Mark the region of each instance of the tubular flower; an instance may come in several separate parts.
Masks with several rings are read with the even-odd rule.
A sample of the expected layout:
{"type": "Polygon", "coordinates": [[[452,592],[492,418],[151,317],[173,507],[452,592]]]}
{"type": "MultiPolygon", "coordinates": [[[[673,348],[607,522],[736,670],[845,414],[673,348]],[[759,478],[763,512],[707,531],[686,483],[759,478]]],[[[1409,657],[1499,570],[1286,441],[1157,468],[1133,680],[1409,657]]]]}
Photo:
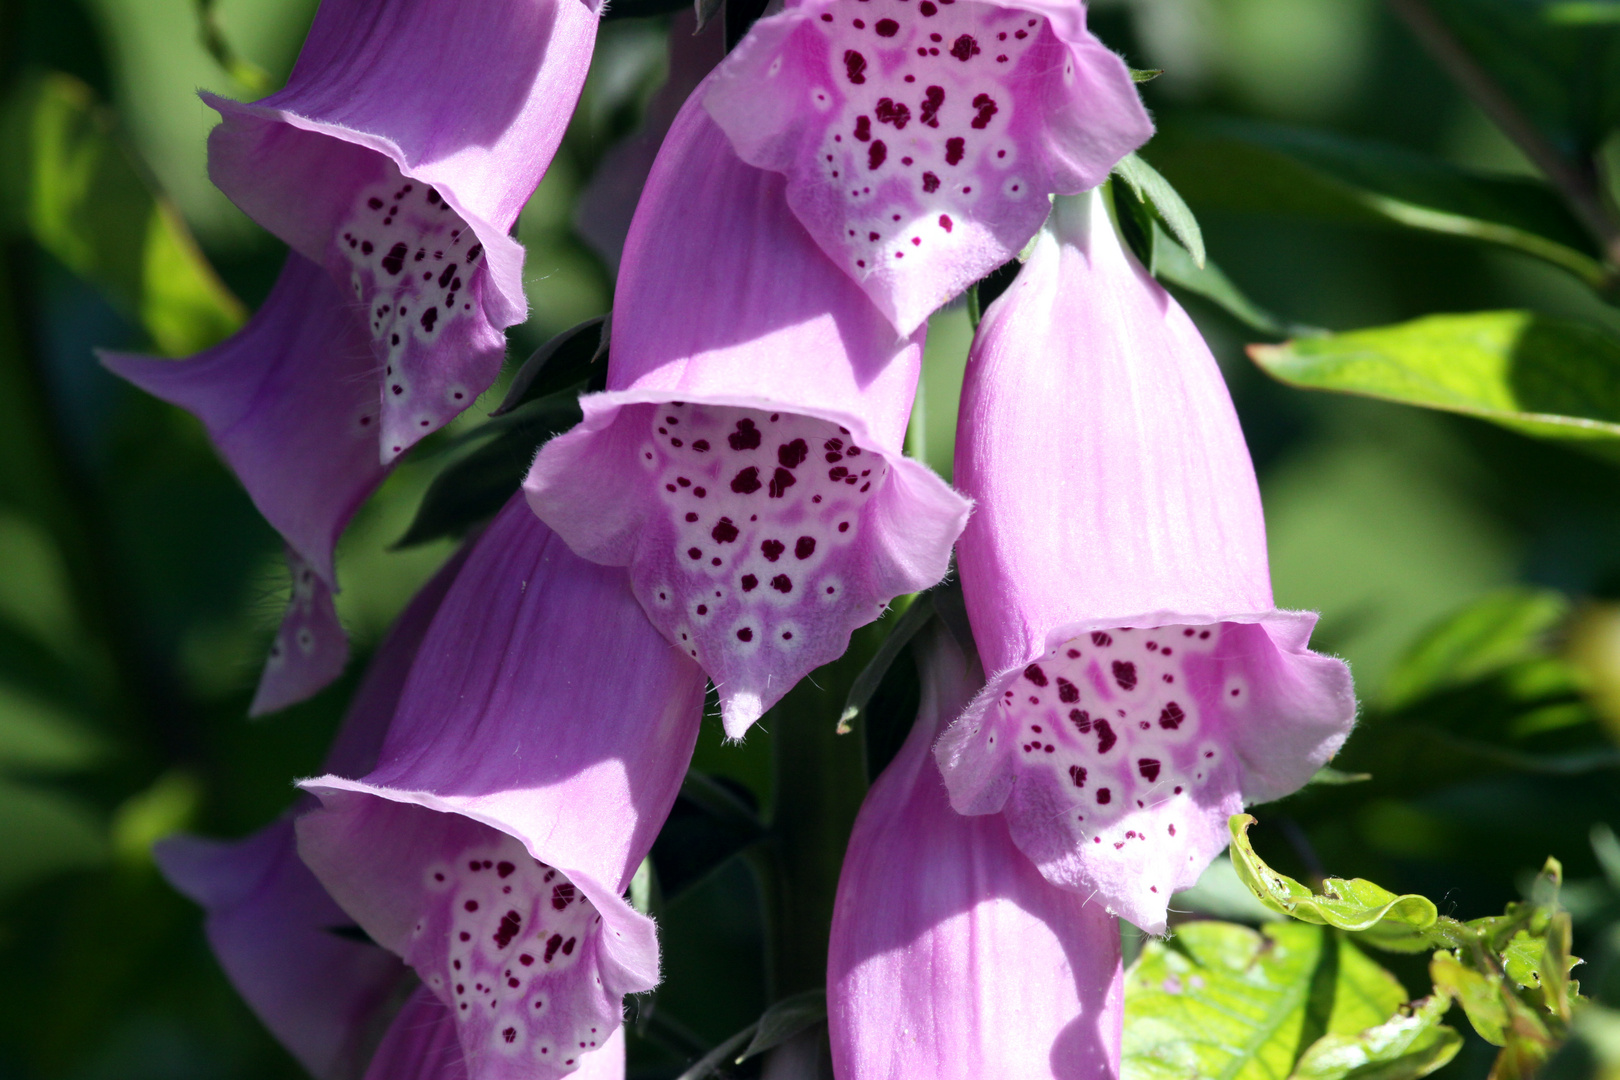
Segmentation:
{"type": "Polygon", "coordinates": [[[653,925],[620,895],[647,853],[678,792],[696,737],[705,689],[702,672],[660,638],[640,615],[623,572],[580,561],[515,498],[474,546],[419,650],[376,768],[359,781],[330,775],[303,783],[323,805],[298,821],[299,851],[329,892],[372,939],[404,958],[451,1013],[472,1080],[564,1075],[607,1047],[620,1022],[622,994],[650,989],[658,980],[657,944],[653,925]]]}
{"type": "Polygon", "coordinates": [[[648,181],[628,239],[616,297],[607,392],[582,398],[583,424],[543,446],[524,485],[532,508],[581,556],[607,565],[629,565],[635,592],[655,626],[707,671],[719,691],[727,733],[737,737],[808,671],[841,655],[853,629],[877,617],[893,596],[926,587],[942,577],[969,507],[930,471],[900,450],[919,372],[923,330],[902,339],[852,282],[818,252],[783,200],[783,178],[743,163],[701,105],[701,89],[678,115],[648,181]]]}
{"type": "Polygon", "coordinates": [[[241,208],[307,259],[324,267],[357,305],[372,346],[381,404],[376,431],[385,464],[463,410],[495,379],[505,350],[501,330],[523,319],[522,248],[507,234],[556,151],[586,75],[594,42],[596,11],[579,0],[387,0],[328,0],[321,6],[286,88],[251,105],[204,95],[224,119],[210,136],[210,173],[216,184],[241,208]]]}
{"type": "Polygon", "coordinates": [[[928,748],[983,682],[976,666],[941,632],[924,661],[922,708],[907,743],[870,790],[854,828],[838,887],[829,958],[829,1021],[835,1072],[843,1080],[973,1080],[986,1077],[1046,1077],[1067,1080],[1105,1080],[1119,1075],[1123,990],[1117,922],[1099,904],[1048,883],[1019,851],[1000,816],[967,817],[954,812],[928,748]]]}
{"type": "Polygon", "coordinates": [[[825,255],[858,283],[903,334],[909,334],[937,307],[1019,252],[1047,217],[1049,193],[1074,194],[1101,183],[1121,157],[1146,141],[1153,130],[1124,64],[1087,31],[1080,0],[1022,0],[1004,5],[961,0],[791,0],[785,11],[757,22],[710,82],[705,105],[745,163],[785,175],[787,202],[825,255]]]}
{"type": "Polygon", "coordinates": [[[1051,881],[1099,899],[1150,933],[1163,931],[1169,894],[1192,883],[1226,843],[1226,820],[1246,802],[1272,800],[1298,788],[1338,750],[1354,721],[1355,703],[1348,667],[1306,648],[1315,615],[1276,610],[1271,593],[1260,499],[1242,433],[1216,363],[1186,314],[1121,247],[1099,192],[1061,201],[1012,288],[989,310],[973,346],[964,391],[955,476],[980,505],[958,553],[969,616],[991,680],[936,747],[955,807],[966,814],[1005,812],[1014,839],[1051,881]]]}
{"type": "MultiPolygon", "coordinates": [[[[293,818],[315,802],[308,795],[286,816],[245,840],[228,844],[185,835],[165,839],[153,848],[159,867],[172,885],[205,908],[207,938],[232,984],[276,1037],[318,1080],[339,1080],[359,1075],[370,1042],[381,1029],[389,1005],[409,974],[404,965],[381,947],[335,933],[352,923],[296,854],[293,818]]],[[[372,767],[415,654],[460,562],[457,558],[414,598],[379,649],[327,757],[327,767],[338,772],[364,772],[372,767]]]]}
{"type": "Polygon", "coordinates": [[[180,362],[111,352],[102,354],[103,365],[148,392],[197,415],[222,458],[235,473],[263,516],[285,539],[293,594],[250,711],[255,715],[274,711],[310,696],[340,674],[348,656],[348,644],[332,603],[336,584],[332,555],[343,528],[388,472],[374,453],[379,409],[370,379],[376,365],[365,332],[353,316],[352,305],[321,269],[295,253],[289,256],[269,297],[245,328],[221,344],[180,362]]]}

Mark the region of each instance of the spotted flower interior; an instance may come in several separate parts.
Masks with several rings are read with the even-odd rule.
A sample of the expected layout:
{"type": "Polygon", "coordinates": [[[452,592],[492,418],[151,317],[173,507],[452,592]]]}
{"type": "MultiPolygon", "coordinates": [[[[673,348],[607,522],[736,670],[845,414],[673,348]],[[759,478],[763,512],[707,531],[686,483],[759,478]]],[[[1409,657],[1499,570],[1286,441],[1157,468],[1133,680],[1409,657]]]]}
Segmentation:
{"type": "Polygon", "coordinates": [[[452,1012],[475,1078],[563,1074],[579,1068],[581,1056],[605,1042],[619,1022],[618,1004],[604,993],[597,964],[602,919],[590,901],[559,871],[532,858],[515,838],[502,835],[498,841],[467,847],[454,858],[429,866],[424,873],[425,913],[414,929],[410,960],[452,1012]]]}
{"type": "Polygon", "coordinates": [[[1251,694],[1241,640],[1229,625],[1101,629],[1076,638],[1029,665],[1009,682],[996,705],[987,744],[1012,739],[1016,785],[1011,808],[1015,832],[1039,829],[1056,850],[1070,852],[1105,876],[1129,879],[1131,889],[1163,900],[1195,879],[1214,852],[1204,850],[1213,829],[1240,807],[1239,770],[1231,755],[1234,725],[1243,723],[1251,694]]]}
{"type": "Polygon", "coordinates": [[[648,410],[647,440],[640,454],[660,504],[643,531],[633,575],[638,596],[661,632],[706,668],[724,697],[755,719],[766,692],[779,696],[809,670],[841,654],[853,628],[878,617],[886,605],[868,580],[871,558],[863,546],[865,509],[889,479],[886,458],[859,445],[848,430],[830,422],[796,414],[673,402],[648,410]]]}
{"type": "Polygon", "coordinates": [[[484,253],[476,235],[431,185],[404,178],[390,165],[388,178],[361,191],[350,217],[335,235],[334,273],[346,283],[363,311],[382,370],[382,461],[387,462],[467,408],[498,370],[498,355],[491,370],[487,352],[501,337],[490,328],[481,303],[486,278],[484,253]]]}
{"type": "Polygon", "coordinates": [[[1047,102],[1064,99],[1074,79],[1074,59],[1043,17],[1024,10],[962,0],[836,0],[803,15],[791,33],[739,48],[734,81],[720,81],[708,105],[746,162],[787,174],[789,202],[825,252],[865,286],[906,333],[940,303],[1016,253],[1046,218],[1052,178],[1045,151],[1047,102]]]}

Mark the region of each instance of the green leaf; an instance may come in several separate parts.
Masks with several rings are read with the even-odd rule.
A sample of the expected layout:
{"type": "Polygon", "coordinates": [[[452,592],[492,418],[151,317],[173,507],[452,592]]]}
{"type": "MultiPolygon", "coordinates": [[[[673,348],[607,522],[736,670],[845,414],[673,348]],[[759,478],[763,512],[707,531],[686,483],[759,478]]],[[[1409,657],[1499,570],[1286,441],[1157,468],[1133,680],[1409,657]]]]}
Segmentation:
{"type": "Polygon", "coordinates": [[[565,392],[529,402],[465,435],[452,452],[454,456],[432,480],[409,527],[394,546],[406,547],[449,536],[458,536],[474,525],[493,516],[519,488],[541,442],[579,423],[581,416],[575,393],[565,392]]]}
{"type": "Polygon", "coordinates": [[[1413,894],[1398,895],[1364,879],[1327,878],[1321,894],[1313,893],[1308,887],[1270,868],[1253,850],[1246,832],[1256,819],[1241,813],[1230,818],[1232,862],[1240,878],[1268,908],[1302,921],[1357,932],[1371,932],[1370,943],[1404,951],[1429,947],[1423,933],[1435,926],[1439,914],[1434,904],[1426,898],[1413,894]]]}
{"type": "Polygon", "coordinates": [[[1399,709],[1443,689],[1475,681],[1535,655],[1544,650],[1543,637],[1569,613],[1569,602],[1557,591],[1514,588],[1489,594],[1440,622],[1420,637],[1385,682],[1383,708],[1399,709]]]}
{"type": "Polygon", "coordinates": [[[1201,266],[1195,262],[1191,254],[1171,237],[1155,221],[1152,242],[1152,273],[1162,282],[1181,288],[1215,304],[1254,330],[1272,337],[1324,335],[1326,331],[1312,327],[1286,323],[1256,304],[1235,285],[1215,263],[1206,259],[1201,266]]]}
{"type": "Polygon", "coordinates": [[[739,1064],[752,1057],[776,1047],[816,1024],[825,1022],[828,1016],[825,990],[815,989],[791,996],[773,1004],[761,1015],[753,1037],[746,1048],[735,1060],[739,1064]]]}
{"type": "Polygon", "coordinates": [[[1504,1046],[1510,1018],[1499,980],[1495,980],[1465,965],[1449,952],[1437,952],[1430,962],[1430,974],[1436,987],[1450,994],[1461,1005],[1478,1034],[1493,1046],[1504,1046]]]}
{"type": "Polygon", "coordinates": [[[609,343],[609,314],[585,320],[545,342],[523,363],[515,375],[502,402],[490,414],[493,418],[508,414],[524,403],[556,393],[590,378],[593,365],[605,356],[609,343]]]}
{"type": "Polygon", "coordinates": [[[1405,999],[1401,984],[1347,941],[1328,930],[1291,923],[1272,923],[1259,932],[1229,923],[1202,921],[1183,924],[1169,942],[1150,940],[1127,975],[1122,1080],[1269,1080],[1290,1075],[1301,1050],[1328,1034],[1354,1035],[1388,1020],[1405,999]]]}
{"type": "Polygon", "coordinates": [[[1311,130],[1236,121],[1223,121],[1172,129],[1155,141],[1155,159],[1187,197],[1203,207],[1416,229],[1517,250],[1561,267],[1597,290],[1613,284],[1594,241],[1556,193],[1540,180],[1482,174],[1397,147],[1311,130]]]}
{"type": "Polygon", "coordinates": [[[91,806],[71,795],[42,787],[27,785],[0,778],[0,847],[7,855],[0,863],[0,896],[64,871],[93,867],[104,861],[108,853],[105,826],[91,806]]]}
{"type": "Polygon", "coordinates": [[[75,273],[96,284],[125,315],[145,327],[158,349],[169,355],[190,354],[222,340],[246,321],[246,310],[218,278],[197,247],[171,202],[156,192],[150,178],[117,135],[111,112],[95,103],[91,89],[68,75],[52,74],[25,82],[6,104],[0,137],[8,152],[0,158],[0,202],[17,215],[5,225],[27,232],[40,246],[75,273]]]}
{"type": "Polygon", "coordinates": [[[1249,356],[1275,379],[1300,388],[1335,391],[1474,416],[1535,437],[1590,441],[1620,439],[1620,342],[1591,327],[1519,310],[1455,315],[1434,315],[1405,323],[1274,345],[1250,345],[1249,356]]]}
{"type": "Polygon", "coordinates": [[[1139,202],[1151,208],[1188,252],[1196,267],[1204,267],[1206,253],[1201,231],[1194,215],[1175,188],[1156,170],[1135,153],[1129,153],[1114,166],[1113,174],[1119,176],[1129,187],[1139,202]]]}
{"type": "Polygon", "coordinates": [[[1444,1066],[1454,1057],[1464,1041],[1458,1031],[1441,1023],[1452,1003],[1445,994],[1436,994],[1401,1010],[1394,1018],[1354,1035],[1327,1034],[1309,1047],[1296,1065],[1291,1080],[1416,1080],[1444,1066]]]}

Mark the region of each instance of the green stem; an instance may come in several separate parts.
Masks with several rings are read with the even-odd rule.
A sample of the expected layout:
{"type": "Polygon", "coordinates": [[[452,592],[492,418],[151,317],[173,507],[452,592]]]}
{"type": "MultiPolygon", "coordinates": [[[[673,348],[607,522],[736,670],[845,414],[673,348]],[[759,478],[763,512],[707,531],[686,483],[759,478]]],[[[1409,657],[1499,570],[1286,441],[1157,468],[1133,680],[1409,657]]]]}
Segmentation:
{"type": "Polygon", "coordinates": [[[774,842],[769,867],[758,867],[776,878],[774,885],[765,887],[772,946],[771,981],[772,1000],[805,990],[824,987],[829,930],[839,874],[849,835],[867,788],[864,740],[860,735],[837,735],[837,724],[852,684],[880,643],[888,626],[875,624],[856,632],[844,656],[801,681],[764,719],[771,732],[775,769],[774,842]]]}

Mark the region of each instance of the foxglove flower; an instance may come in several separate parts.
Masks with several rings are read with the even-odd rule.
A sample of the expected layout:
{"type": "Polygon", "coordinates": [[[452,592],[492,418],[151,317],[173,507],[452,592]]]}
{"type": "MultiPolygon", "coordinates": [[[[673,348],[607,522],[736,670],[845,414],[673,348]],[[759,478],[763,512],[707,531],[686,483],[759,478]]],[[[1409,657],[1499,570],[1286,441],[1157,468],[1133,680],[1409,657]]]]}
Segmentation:
{"type": "MultiPolygon", "coordinates": [[[[338,933],[351,922],[296,854],[293,817],[315,803],[307,795],[288,815],[243,841],[228,843],[181,835],[168,838],[154,846],[154,856],[168,881],[207,910],[206,933],[218,960],[234,986],[269,1029],[318,1080],[338,1080],[359,1076],[370,1046],[386,1020],[387,1009],[410,974],[398,958],[375,945],[338,933]]],[[[379,648],[327,757],[328,769],[362,774],[373,766],[413,658],[461,560],[449,563],[413,600],[379,648]]]]}
{"type": "Polygon", "coordinates": [[[371,938],[404,958],[451,1013],[472,1080],[564,1075],[607,1047],[620,1022],[622,994],[650,989],[658,979],[655,927],[620,896],[651,845],[677,794],[696,739],[704,692],[703,674],[641,618],[624,572],[579,560],[515,498],[480,538],[443,603],[418,653],[376,768],[359,781],[331,775],[303,783],[323,805],[298,820],[299,852],[330,893],[371,938]]]}
{"type": "Polygon", "coordinates": [[[262,514],[285,540],[293,593],[250,710],[255,715],[274,711],[310,696],[340,674],[348,657],[348,644],[332,602],[336,585],[333,554],[338,538],[357,508],[387,475],[374,450],[379,409],[371,379],[376,363],[364,330],[342,292],[317,265],[291,253],[269,297],[245,328],[224,342],[193,357],[178,361],[103,352],[104,365],[149,393],[195,414],[262,514]]]}
{"type": "Polygon", "coordinates": [[[1123,995],[1118,925],[1101,904],[1048,883],[1017,849],[1001,816],[963,816],[953,811],[929,746],[984,680],[947,635],[938,632],[922,665],[923,698],[919,717],[904,747],[872,787],[856,821],[838,887],[829,958],[829,1019],[835,1073],[842,1080],[979,1080],[990,1077],[1109,1080],[1119,1074],[1123,995]]]}
{"type": "Polygon", "coordinates": [[[250,105],[204,95],[225,121],[210,135],[210,174],[217,185],[244,211],[310,261],[322,265],[353,300],[375,351],[373,395],[382,399],[376,432],[385,464],[463,410],[495,379],[504,353],[502,329],[524,319],[520,245],[507,234],[558,147],[589,66],[598,14],[581,0],[324,0],[285,89],[250,105]]]}
{"type": "Polygon", "coordinates": [[[1009,291],[990,308],[974,342],[964,388],[955,467],[956,480],[979,504],[957,554],[968,610],[990,684],[937,745],[955,808],[972,815],[1004,811],[1015,841],[1051,881],[1098,899],[1148,932],[1163,932],[1170,893],[1191,885],[1227,841],[1226,820],[1246,802],[1272,800],[1297,789],[1337,751],[1352,725],[1356,706],[1347,667],[1306,648],[1316,616],[1273,607],[1259,493],[1241,429],[1216,363],[1187,315],[1120,246],[1099,192],[1057,203],[1052,222],[1009,291]]]}
{"type": "Polygon", "coordinates": [[[934,309],[1019,252],[1047,216],[1050,193],[1075,194],[1101,183],[1119,158],[1147,140],[1152,129],[1125,65],[1088,32],[1080,0],[1022,0],[1001,4],[959,0],[790,0],[785,11],[757,23],[718,70],[706,96],[708,109],[744,162],[785,175],[787,202],[826,257],[856,281],[903,334],[910,334],[934,309]]]}
{"type": "Polygon", "coordinates": [[[701,105],[701,88],[680,112],[653,169],[629,236],[616,296],[607,392],[582,398],[583,423],[542,448],[525,484],[531,506],[577,553],[598,563],[630,566],[636,595],[656,626],[709,673],[719,691],[727,733],[736,738],[808,671],[843,654],[852,629],[877,617],[893,596],[928,586],[942,577],[968,506],[923,465],[903,458],[901,448],[920,366],[923,330],[902,339],[845,274],[823,257],[785,204],[782,177],[744,164],[701,105]]]}

